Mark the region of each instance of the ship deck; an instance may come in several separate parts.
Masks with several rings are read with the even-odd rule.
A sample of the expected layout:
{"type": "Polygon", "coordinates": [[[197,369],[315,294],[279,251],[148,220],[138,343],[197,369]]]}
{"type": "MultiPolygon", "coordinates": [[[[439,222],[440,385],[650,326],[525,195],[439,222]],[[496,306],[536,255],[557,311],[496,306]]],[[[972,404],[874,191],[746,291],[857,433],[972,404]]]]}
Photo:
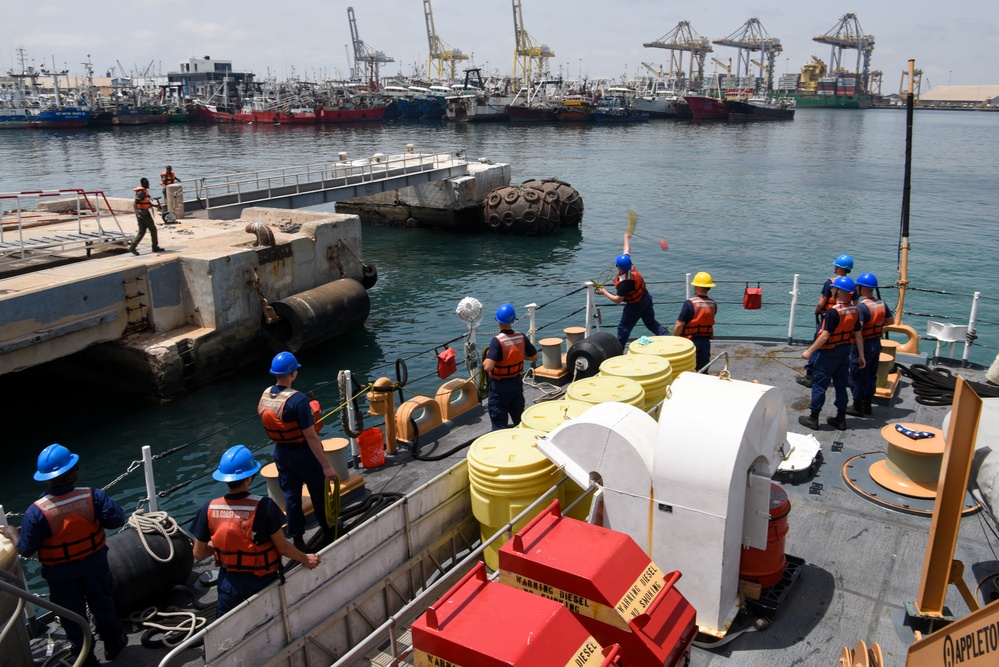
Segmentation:
{"type": "MultiPolygon", "coordinates": [[[[839,431],[823,422],[832,411],[832,390],[828,394],[819,432],[798,425],[798,416],[806,414],[810,392],[795,382],[802,366],[801,346],[770,342],[720,339],[713,344],[713,354],[725,353],[732,378],[774,386],[783,393],[790,432],[813,434],[822,446],[822,459],[813,475],[782,484],[792,502],[785,552],[801,561],[796,580],[780,594],[781,602],[769,626],[764,629],[737,622],[728,638],[711,649],[694,647],[690,663],[696,667],[728,665],[835,665],[844,646],[877,642],[883,650],[886,665],[902,665],[913,633],[903,624],[906,603],[914,601],[918,593],[931,518],[893,509],[868,501],[848,486],[843,473],[847,460],[866,453],[875,456],[887,450],[879,430],[890,422],[911,422],[940,428],[950,407],[917,404],[909,379],[901,378],[895,397],[875,400],[871,418],[848,417],[848,431],[839,431]]],[[[995,523],[987,512],[970,512],[962,519],[955,557],[965,564],[965,580],[984,605],[999,595],[995,582],[999,567],[995,523]]],[[[365,493],[408,492],[423,485],[465,457],[465,448],[438,462],[416,461],[408,450],[401,450],[378,469],[352,471],[364,477],[365,493]]],[[[440,440],[420,447],[423,455],[446,451],[489,430],[488,416],[481,413],[440,440]]],[[[168,651],[164,648],[144,648],[140,642],[140,631],[130,632],[131,643],[117,660],[119,664],[156,665],[168,651]]],[[[970,612],[955,587],[949,587],[945,604],[957,619],[970,612]]],[[[171,664],[205,665],[200,647],[182,652],[171,664]]],[[[527,384],[528,401],[543,399],[552,386],[527,384]]],[[[955,373],[973,381],[984,382],[981,369],[954,369],[955,373]]],[[[214,603],[214,590],[194,586],[202,603],[214,603]]],[[[383,656],[354,664],[389,664],[383,656]]],[[[202,562],[192,577],[192,583],[208,564],[202,562]]],[[[711,371],[720,370],[726,359],[716,360],[711,371]]],[[[295,657],[288,664],[304,664],[295,657]]],[[[670,563],[657,563],[669,571],[670,563]]]]}

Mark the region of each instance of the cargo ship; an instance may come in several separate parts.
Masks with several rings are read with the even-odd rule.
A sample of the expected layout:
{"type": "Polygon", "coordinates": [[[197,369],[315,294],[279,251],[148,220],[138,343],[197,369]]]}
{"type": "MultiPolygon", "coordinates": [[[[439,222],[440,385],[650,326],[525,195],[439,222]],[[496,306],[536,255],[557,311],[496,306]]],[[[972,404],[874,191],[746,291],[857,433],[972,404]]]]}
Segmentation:
{"type": "Polygon", "coordinates": [[[799,86],[794,96],[796,107],[813,108],[839,108],[866,109],[871,107],[871,96],[863,87],[863,82],[858,74],[841,70],[834,71],[832,76],[826,76],[826,64],[821,60],[812,55],[812,61],[806,64],[802,68],[799,86]]]}

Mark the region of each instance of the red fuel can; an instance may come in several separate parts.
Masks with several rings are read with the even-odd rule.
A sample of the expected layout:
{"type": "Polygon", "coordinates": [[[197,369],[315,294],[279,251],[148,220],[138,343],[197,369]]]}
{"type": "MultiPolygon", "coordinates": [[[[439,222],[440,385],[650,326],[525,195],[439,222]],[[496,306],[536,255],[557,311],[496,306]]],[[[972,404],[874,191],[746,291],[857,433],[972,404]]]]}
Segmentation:
{"type": "Polygon", "coordinates": [[[556,500],[544,513],[538,515],[499,550],[500,581],[508,586],[559,602],[603,645],[617,644],[621,646],[621,666],[626,667],[671,667],[685,664],[696,632],[696,611],[674,586],[681,576],[678,571],[667,573],[660,570],[630,536],[561,515],[559,504],[556,500]]]}
{"type": "Polygon", "coordinates": [[[480,563],[412,624],[415,667],[512,667],[609,667],[619,665],[620,646],[604,647],[560,604],[488,580],[484,564],[480,563]]]}
{"type": "Polygon", "coordinates": [[[785,540],[788,529],[787,517],[792,507],[785,491],[777,484],[771,483],[770,510],[767,545],[765,550],[743,547],[740,564],[740,579],[756,583],[762,588],[768,588],[777,584],[781,579],[786,565],[785,540]]]}

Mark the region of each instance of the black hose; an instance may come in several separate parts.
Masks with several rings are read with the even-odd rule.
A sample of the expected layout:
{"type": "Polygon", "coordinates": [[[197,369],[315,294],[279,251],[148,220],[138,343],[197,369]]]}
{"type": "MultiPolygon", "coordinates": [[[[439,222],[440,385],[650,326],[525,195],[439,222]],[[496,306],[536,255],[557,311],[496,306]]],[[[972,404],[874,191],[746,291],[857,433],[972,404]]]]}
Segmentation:
{"type": "MultiPolygon", "coordinates": [[[[953,404],[956,383],[956,379],[949,369],[942,367],[932,368],[922,364],[914,364],[908,367],[896,363],[900,373],[911,380],[917,403],[934,406],[944,406],[953,404]]],[[[981,382],[967,382],[980,397],[999,397],[999,388],[981,382]]]]}
{"type": "Polygon", "coordinates": [[[421,455],[419,449],[420,447],[418,426],[412,416],[409,421],[414,433],[414,438],[411,442],[402,441],[410,447],[412,457],[416,460],[430,462],[443,460],[472,444],[476,438],[472,438],[441,454],[433,455],[421,455]]]}

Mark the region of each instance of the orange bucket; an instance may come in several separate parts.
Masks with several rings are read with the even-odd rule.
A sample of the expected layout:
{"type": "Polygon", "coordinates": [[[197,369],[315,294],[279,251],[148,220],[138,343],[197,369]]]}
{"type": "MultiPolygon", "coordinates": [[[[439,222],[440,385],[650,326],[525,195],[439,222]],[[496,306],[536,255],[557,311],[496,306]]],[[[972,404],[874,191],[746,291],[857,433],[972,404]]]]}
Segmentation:
{"type": "Polygon", "coordinates": [[[383,433],[380,428],[373,427],[364,430],[357,436],[361,463],[364,468],[375,468],[384,464],[385,460],[385,453],[383,433]]]}

